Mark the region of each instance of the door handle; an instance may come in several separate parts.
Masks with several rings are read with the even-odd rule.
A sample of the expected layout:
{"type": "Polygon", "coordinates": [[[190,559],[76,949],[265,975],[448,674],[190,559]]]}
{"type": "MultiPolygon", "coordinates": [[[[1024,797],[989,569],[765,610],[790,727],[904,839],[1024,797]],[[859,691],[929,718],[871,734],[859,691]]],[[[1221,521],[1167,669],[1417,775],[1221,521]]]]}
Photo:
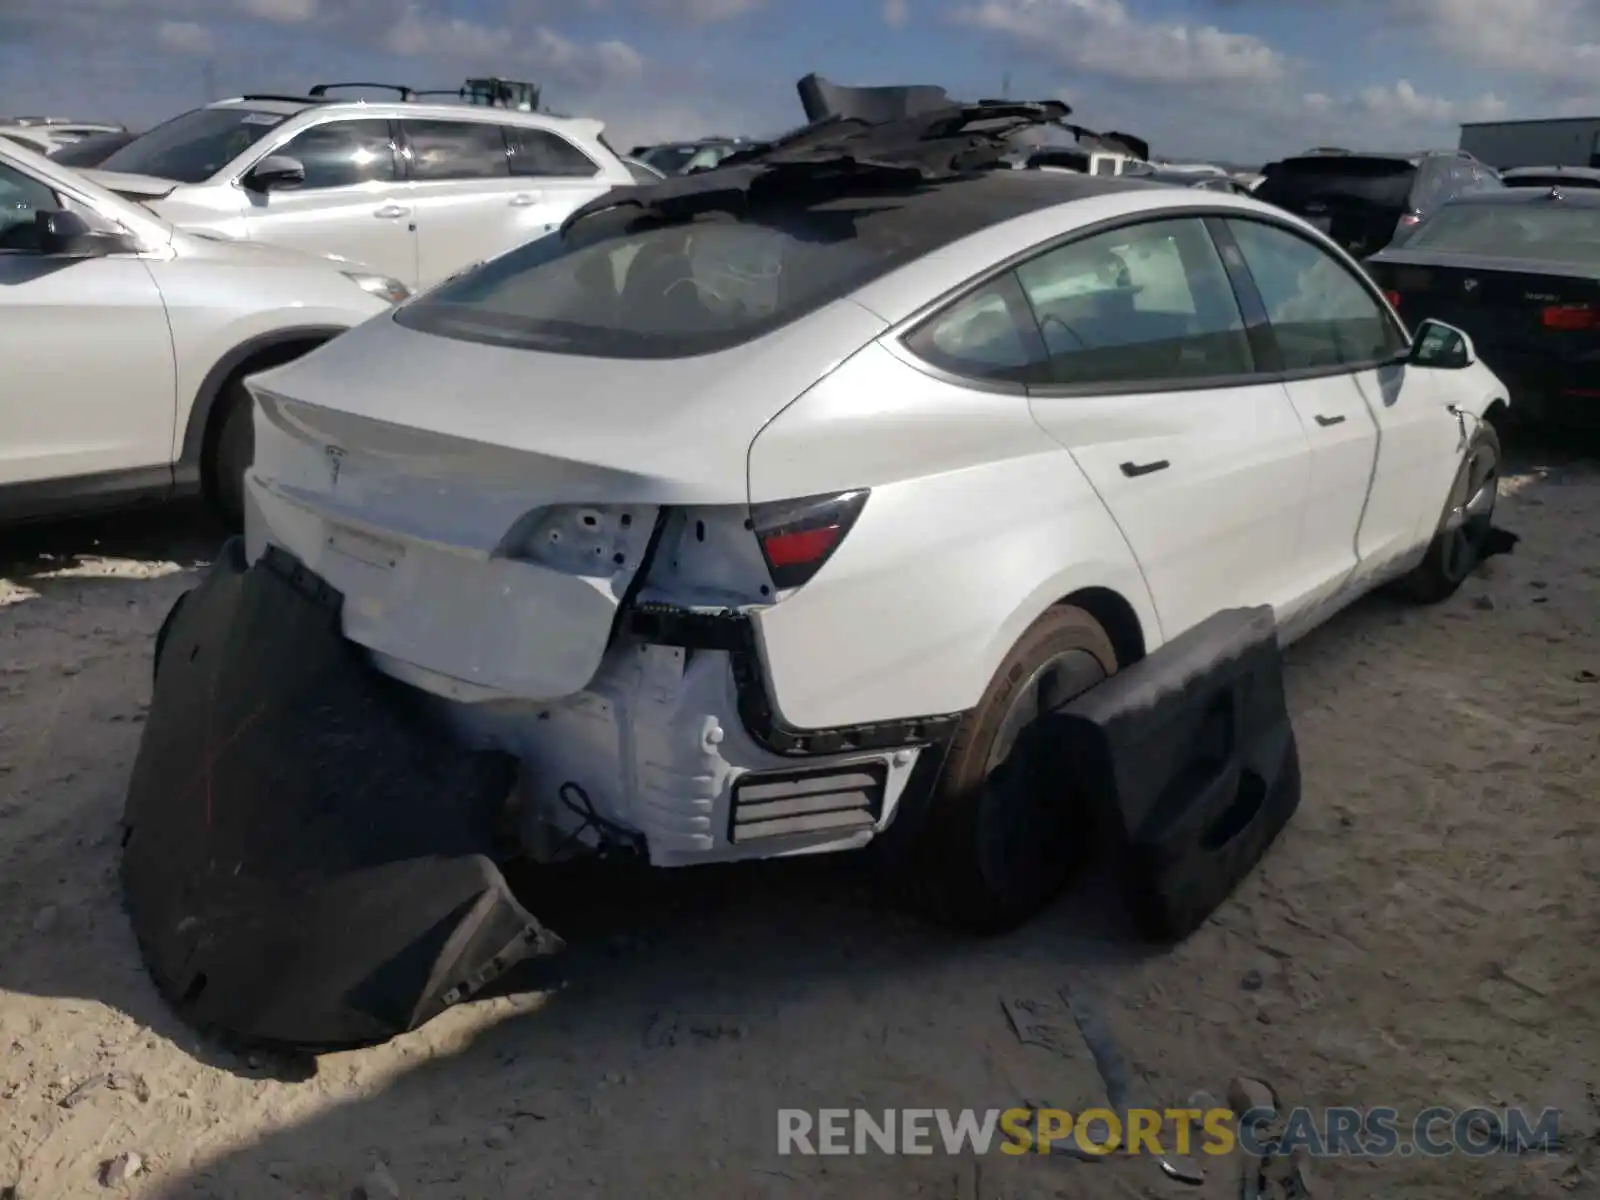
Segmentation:
{"type": "Polygon", "coordinates": [[[1143,476],[1167,469],[1170,465],[1170,461],[1162,459],[1148,463],[1140,464],[1129,461],[1120,464],[1120,469],[1125,476],[1132,478],[1143,476]]]}
{"type": "Polygon", "coordinates": [[[1324,427],[1329,427],[1343,423],[1346,419],[1345,415],[1325,416],[1321,414],[1316,414],[1315,419],[1318,425],[1324,427]]]}
{"type": "Polygon", "coordinates": [[[376,217],[382,219],[396,219],[406,216],[410,213],[410,208],[398,205],[391,204],[380,208],[373,213],[376,217]]]}
{"type": "Polygon", "coordinates": [[[514,194],[508,202],[511,207],[525,207],[534,205],[538,200],[538,196],[533,193],[524,193],[514,194]]]}

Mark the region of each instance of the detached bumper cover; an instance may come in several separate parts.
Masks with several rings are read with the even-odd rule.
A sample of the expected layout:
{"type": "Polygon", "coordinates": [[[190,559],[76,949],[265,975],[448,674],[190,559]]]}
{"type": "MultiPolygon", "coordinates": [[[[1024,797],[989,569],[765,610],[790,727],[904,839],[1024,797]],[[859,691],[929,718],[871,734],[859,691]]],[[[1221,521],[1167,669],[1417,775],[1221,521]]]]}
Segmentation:
{"type": "Polygon", "coordinates": [[[559,950],[562,944],[513,898],[492,856],[502,806],[513,786],[516,765],[508,756],[461,747],[423,710],[420,698],[376,672],[340,634],[339,597],[289,557],[273,551],[249,569],[235,540],[200,586],[185,595],[162,631],[154,696],[127,795],[122,882],[133,927],[156,984],[187,1019],[253,1040],[317,1049],[369,1044],[417,1027],[527,957],[559,950]]]}

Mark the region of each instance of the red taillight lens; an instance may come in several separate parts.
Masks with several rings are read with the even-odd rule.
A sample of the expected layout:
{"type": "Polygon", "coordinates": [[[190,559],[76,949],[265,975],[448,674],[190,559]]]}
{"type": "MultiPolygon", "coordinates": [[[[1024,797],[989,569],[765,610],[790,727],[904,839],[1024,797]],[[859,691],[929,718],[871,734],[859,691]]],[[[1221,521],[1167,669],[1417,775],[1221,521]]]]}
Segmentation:
{"type": "Polygon", "coordinates": [[[1398,308],[1401,304],[1401,294],[1396,291],[1385,291],[1384,294],[1386,299],[1392,307],[1398,308]]]}
{"type": "Polygon", "coordinates": [[[845,492],[751,506],[751,523],[776,588],[781,591],[801,586],[815,576],[845,538],[865,505],[870,491],[862,489],[845,492]]]}
{"type": "Polygon", "coordinates": [[[1401,228],[1408,228],[1417,225],[1422,219],[1421,215],[1414,213],[1406,213],[1399,218],[1398,225],[1401,228]]]}
{"type": "Polygon", "coordinates": [[[1542,324],[1548,329],[1568,331],[1600,329],[1600,311],[1587,306],[1552,306],[1543,309],[1541,315],[1542,324]]]}

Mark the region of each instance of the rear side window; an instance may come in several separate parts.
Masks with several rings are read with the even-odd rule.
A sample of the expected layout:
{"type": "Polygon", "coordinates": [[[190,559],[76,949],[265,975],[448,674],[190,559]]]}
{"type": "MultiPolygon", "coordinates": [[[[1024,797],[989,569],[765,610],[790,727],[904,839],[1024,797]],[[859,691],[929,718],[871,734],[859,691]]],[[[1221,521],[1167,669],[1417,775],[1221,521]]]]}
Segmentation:
{"type": "Polygon", "coordinates": [[[33,252],[38,249],[36,214],[41,211],[51,211],[61,207],[55,193],[42,183],[6,164],[0,162],[0,252],[12,251],[33,252]]]}
{"type": "Polygon", "coordinates": [[[523,127],[507,126],[502,129],[512,175],[566,178],[589,178],[599,173],[598,165],[569,141],[549,131],[523,127]]]}
{"type": "Polygon", "coordinates": [[[1600,206],[1584,205],[1563,206],[1560,202],[1538,203],[1476,203],[1447,206],[1418,229],[1407,242],[1406,249],[1565,263],[1600,268],[1600,206]]]}
{"type": "Polygon", "coordinates": [[[343,187],[376,181],[393,181],[397,176],[395,151],[389,122],[380,118],[329,122],[309,127],[272,153],[299,160],[305,171],[304,181],[294,187],[296,191],[343,187]]]}
{"type": "Polygon", "coordinates": [[[507,147],[499,126],[481,122],[409,120],[401,122],[412,178],[427,181],[466,180],[505,178],[509,175],[507,147]]]}
{"type": "Polygon", "coordinates": [[[968,294],[931,318],[905,339],[907,348],[933,366],[970,379],[1025,383],[1042,378],[1043,350],[1037,327],[1014,275],[1009,272],[968,294]]]}
{"type": "Polygon", "coordinates": [[[536,239],[419,298],[396,313],[395,320],[404,326],[456,339],[575,355],[643,359],[677,358],[709,353],[739,345],[799,318],[926,251],[926,243],[894,227],[883,237],[856,235],[857,219],[866,201],[765,216],[760,224],[734,221],[718,215],[666,226],[631,218],[625,209],[591,217],[571,230],[536,239]]]}
{"type": "Polygon", "coordinates": [[[1038,321],[1049,353],[1049,381],[1063,386],[1228,378],[1252,373],[1254,364],[1238,301],[1209,233],[1198,218],[1149,222],[1088,237],[1053,250],[1020,266],[1016,272],[1038,321]]]}
{"type": "Polygon", "coordinates": [[[1263,301],[1286,367],[1290,371],[1364,366],[1392,357],[1405,347],[1408,341],[1370,291],[1342,264],[1317,245],[1280,228],[1257,221],[1228,219],[1227,223],[1263,301]]]}

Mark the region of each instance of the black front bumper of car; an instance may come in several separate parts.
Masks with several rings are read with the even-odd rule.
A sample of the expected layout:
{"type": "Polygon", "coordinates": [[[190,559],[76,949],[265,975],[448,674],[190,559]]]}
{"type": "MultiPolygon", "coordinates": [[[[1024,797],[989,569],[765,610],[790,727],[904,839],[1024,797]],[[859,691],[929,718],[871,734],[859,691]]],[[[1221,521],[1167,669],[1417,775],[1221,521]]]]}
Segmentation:
{"type": "Polygon", "coordinates": [[[512,896],[494,859],[502,815],[517,774],[513,758],[460,745],[425,708],[427,699],[379,674],[340,632],[340,596],[276,549],[249,567],[234,540],[202,583],[183,597],[160,635],[154,695],[126,799],[123,876],[128,911],[145,960],[162,992],[188,1019],[254,1041],[319,1049],[374,1043],[422,1024],[531,955],[552,953],[562,944],[512,896]]]}

